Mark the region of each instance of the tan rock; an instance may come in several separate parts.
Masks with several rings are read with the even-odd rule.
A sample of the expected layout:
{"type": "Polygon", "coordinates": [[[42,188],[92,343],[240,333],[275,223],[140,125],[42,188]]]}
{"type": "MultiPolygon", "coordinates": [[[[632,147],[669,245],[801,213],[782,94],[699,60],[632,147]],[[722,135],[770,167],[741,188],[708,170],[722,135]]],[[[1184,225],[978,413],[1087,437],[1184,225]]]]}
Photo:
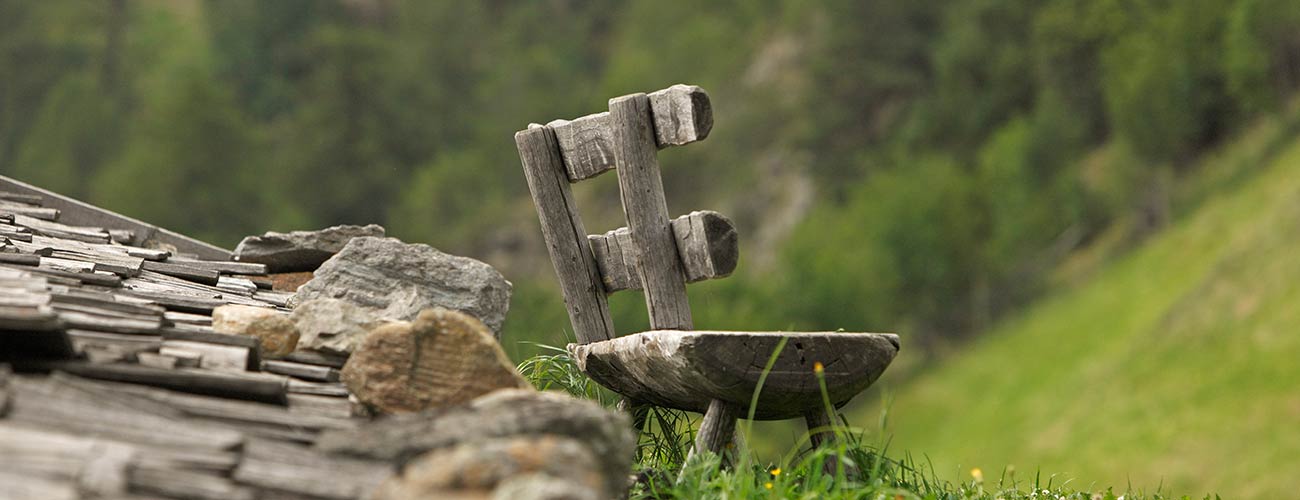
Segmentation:
{"type": "Polygon", "coordinates": [[[569,486],[568,491],[578,493],[571,498],[601,498],[598,494],[605,487],[597,457],[585,445],[573,438],[553,435],[530,435],[468,443],[429,452],[414,459],[403,468],[402,473],[389,479],[380,489],[375,498],[396,499],[419,498],[442,498],[453,494],[474,495],[494,490],[500,485],[511,483],[523,478],[546,478],[548,483],[558,482],[569,486]]]}
{"type": "Polygon", "coordinates": [[[342,371],[342,380],[356,397],[368,406],[385,413],[404,413],[467,402],[478,396],[503,388],[531,388],[530,384],[518,374],[489,329],[474,317],[459,312],[436,308],[421,312],[413,323],[398,322],[382,326],[370,332],[351,356],[342,371]]]}
{"type": "Polygon", "coordinates": [[[294,350],[299,338],[299,333],[287,314],[272,309],[245,305],[225,305],[216,308],[213,313],[213,330],[220,333],[247,335],[259,338],[262,356],[271,358],[285,356],[294,350]]]}

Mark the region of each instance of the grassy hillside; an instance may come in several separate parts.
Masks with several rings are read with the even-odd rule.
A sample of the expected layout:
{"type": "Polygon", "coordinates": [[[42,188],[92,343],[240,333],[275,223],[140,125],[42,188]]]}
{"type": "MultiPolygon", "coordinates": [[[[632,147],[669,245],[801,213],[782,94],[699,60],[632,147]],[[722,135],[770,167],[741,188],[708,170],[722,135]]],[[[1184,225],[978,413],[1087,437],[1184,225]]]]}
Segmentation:
{"type": "MultiPolygon", "coordinates": [[[[1294,471],[1300,471],[1300,226],[1300,141],[1286,140],[1263,152],[1250,176],[1239,176],[1241,155],[1222,154],[1201,166],[1201,204],[1144,245],[960,349],[935,369],[891,390],[898,395],[890,410],[889,431],[894,434],[892,449],[926,453],[942,477],[966,476],[973,466],[994,475],[1006,465],[1016,466],[1022,478],[1040,471],[1073,477],[1074,486],[1116,485],[1197,496],[1216,491],[1226,498],[1291,498],[1299,484],[1294,471]]],[[[856,422],[873,422],[879,408],[868,408],[856,414],[856,422]]]]}

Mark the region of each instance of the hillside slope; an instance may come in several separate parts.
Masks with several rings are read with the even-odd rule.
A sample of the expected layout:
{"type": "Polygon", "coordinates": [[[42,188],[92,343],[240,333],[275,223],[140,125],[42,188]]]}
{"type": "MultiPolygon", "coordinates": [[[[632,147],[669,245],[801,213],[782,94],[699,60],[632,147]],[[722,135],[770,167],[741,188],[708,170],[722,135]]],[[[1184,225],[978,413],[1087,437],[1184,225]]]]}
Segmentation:
{"type": "MultiPolygon", "coordinates": [[[[1019,466],[1018,477],[1031,479],[1036,470],[1072,478],[1076,487],[1115,485],[1197,496],[1217,492],[1228,498],[1294,498],[1300,481],[1300,365],[1300,142],[1292,141],[1249,179],[1206,200],[1199,210],[1180,218],[1173,226],[1075,288],[1060,292],[968,345],[932,371],[892,391],[898,395],[890,410],[891,450],[925,452],[941,476],[967,478],[972,466],[995,478],[1005,465],[1019,466]]],[[[858,413],[855,422],[873,422],[877,407],[858,413]]]]}

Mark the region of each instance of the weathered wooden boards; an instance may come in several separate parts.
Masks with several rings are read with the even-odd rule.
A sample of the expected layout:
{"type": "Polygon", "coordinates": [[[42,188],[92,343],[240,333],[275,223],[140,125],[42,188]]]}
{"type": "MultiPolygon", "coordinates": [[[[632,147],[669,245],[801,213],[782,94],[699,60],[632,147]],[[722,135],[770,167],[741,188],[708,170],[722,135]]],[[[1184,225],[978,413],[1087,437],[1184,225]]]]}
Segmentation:
{"type": "Polygon", "coordinates": [[[637,256],[638,268],[652,328],[686,330],[693,329],[690,307],[685,290],[685,275],[669,222],[654,138],[654,120],[650,113],[650,100],[644,93],[610,99],[610,122],[613,132],[615,157],[620,169],[618,177],[624,212],[637,256]]]}
{"type": "MultiPolygon", "coordinates": [[[[615,168],[614,138],[608,112],[602,112],[571,120],[555,120],[547,124],[556,134],[567,177],[572,182],[588,179],[615,168]]],[[[680,84],[648,94],[654,117],[654,146],[660,149],[672,146],[678,146],[705,139],[713,126],[712,110],[708,95],[700,87],[680,84]]]]}
{"type": "Polygon", "coordinates": [[[140,245],[150,240],[173,246],[183,252],[191,253],[206,259],[229,260],[231,252],[206,243],[109,211],[29,185],[8,177],[0,176],[0,191],[4,192],[6,201],[38,205],[57,210],[59,214],[59,220],[71,225],[125,229],[129,233],[119,234],[130,238],[114,240],[121,243],[140,245]]]}
{"type": "Polygon", "coordinates": [[[614,329],[599,271],[586,240],[587,234],[577,210],[560,155],[555,134],[549,126],[535,126],[516,133],[515,138],[531,194],[538,211],[541,226],[556,273],[559,279],[566,307],[578,342],[587,343],[614,338],[614,329]]]}
{"type": "Polygon", "coordinates": [[[825,332],[804,333],[782,332],[655,331],[648,331],[593,344],[570,346],[579,367],[596,381],[618,393],[666,407],[702,412],[708,409],[712,398],[740,405],[746,414],[755,388],[765,366],[781,339],[788,339],[767,377],[760,393],[754,418],[766,420],[803,417],[809,409],[823,407],[821,392],[814,369],[820,362],[830,401],[834,404],[842,404],[875,381],[898,352],[898,336],[891,334],[825,332]]]}
{"type": "MultiPolygon", "coordinates": [[[[677,253],[688,283],[725,277],[733,272],[738,262],[739,256],[737,231],[731,221],[717,212],[709,211],[696,211],[671,221],[671,228],[676,244],[677,253]]],[[[608,294],[623,290],[641,290],[640,271],[630,230],[626,227],[610,231],[602,235],[589,235],[588,238],[599,269],[603,284],[608,294]]]]}
{"type": "Polygon", "coordinates": [[[330,456],[308,447],[324,431],[352,431],[357,424],[348,412],[335,416],[322,416],[317,408],[307,412],[279,406],[198,396],[134,385],[92,381],[58,373],[48,377],[0,375],[0,390],[13,392],[12,412],[0,412],[0,472],[14,475],[12,484],[0,485],[0,498],[18,490],[22,498],[58,498],[66,491],[73,492],[68,498],[341,498],[360,498],[391,473],[386,464],[330,456]]]}

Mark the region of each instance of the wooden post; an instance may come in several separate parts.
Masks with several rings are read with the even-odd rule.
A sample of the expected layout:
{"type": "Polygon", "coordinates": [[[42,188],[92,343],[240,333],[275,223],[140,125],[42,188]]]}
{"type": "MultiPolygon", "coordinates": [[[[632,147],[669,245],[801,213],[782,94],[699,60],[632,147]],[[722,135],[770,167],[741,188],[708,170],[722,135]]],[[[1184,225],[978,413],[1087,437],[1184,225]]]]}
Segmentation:
{"type": "Polygon", "coordinates": [[[610,122],[613,130],[615,155],[618,166],[618,177],[623,207],[637,255],[637,263],[653,330],[693,330],[690,308],[685,289],[685,276],[677,251],[675,239],[671,231],[658,160],[649,100],[647,94],[639,93],[610,100],[610,122]]]}
{"type": "MultiPolygon", "coordinates": [[[[834,429],[834,416],[819,408],[812,410],[805,414],[805,420],[809,433],[809,438],[813,449],[834,444],[837,439],[834,429]]],[[[835,475],[840,462],[838,455],[830,455],[823,464],[823,469],[827,474],[835,475]]],[[[846,477],[853,478],[857,476],[857,469],[845,463],[844,473],[846,477]]]]}
{"type": "Polygon", "coordinates": [[[587,234],[575,205],[554,132],[548,126],[531,126],[525,130],[515,133],[515,138],[528,184],[538,212],[544,238],[563,293],[565,304],[579,344],[585,344],[614,338],[614,329],[599,272],[587,239],[587,234]]]}
{"type": "MultiPolygon", "coordinates": [[[[650,99],[643,93],[610,99],[610,118],[622,203],[636,254],[636,263],[653,329],[693,330],[690,307],[685,289],[686,279],[673,232],[670,226],[655,142],[654,122],[650,110],[650,99]]],[[[694,452],[709,451],[720,455],[732,437],[741,408],[729,402],[714,400],[710,404],[697,435],[694,452]]]]}

